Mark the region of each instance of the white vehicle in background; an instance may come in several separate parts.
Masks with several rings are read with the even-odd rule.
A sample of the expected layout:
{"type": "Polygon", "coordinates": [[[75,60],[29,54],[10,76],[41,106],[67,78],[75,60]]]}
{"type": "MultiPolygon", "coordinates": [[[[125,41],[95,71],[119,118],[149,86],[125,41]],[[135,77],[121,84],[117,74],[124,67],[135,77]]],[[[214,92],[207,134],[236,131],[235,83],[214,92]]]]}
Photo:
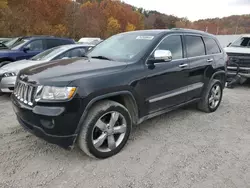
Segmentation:
{"type": "Polygon", "coordinates": [[[90,38],[85,37],[83,38],[82,38],[77,42],[80,43],[85,43],[97,45],[98,43],[102,42],[102,39],[101,38],[97,38],[89,37],[90,38]]]}
{"type": "Polygon", "coordinates": [[[235,41],[231,43],[225,48],[224,49],[228,55],[229,60],[228,67],[228,76],[232,76],[237,74],[240,75],[241,79],[241,83],[245,82],[246,80],[250,78],[250,34],[248,35],[243,35],[235,41]]]}
{"type": "Polygon", "coordinates": [[[51,49],[45,51],[37,55],[30,59],[17,61],[6,65],[0,68],[0,95],[4,93],[9,93],[13,92],[16,80],[16,77],[20,70],[31,66],[40,64],[55,60],[64,59],[74,58],[79,57],[83,57],[87,51],[94,47],[96,45],[88,44],[69,44],[71,45],[66,45],[55,47],[51,49]]]}

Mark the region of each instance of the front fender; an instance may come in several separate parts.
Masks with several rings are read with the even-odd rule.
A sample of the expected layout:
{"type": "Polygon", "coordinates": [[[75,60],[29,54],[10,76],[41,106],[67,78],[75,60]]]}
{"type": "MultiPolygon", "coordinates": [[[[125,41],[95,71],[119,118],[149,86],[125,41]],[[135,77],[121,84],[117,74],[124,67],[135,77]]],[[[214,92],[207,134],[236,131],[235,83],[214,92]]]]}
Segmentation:
{"type": "Polygon", "coordinates": [[[117,96],[122,95],[129,95],[133,101],[136,106],[135,108],[138,109],[138,107],[135,99],[133,95],[130,91],[117,91],[119,92],[114,92],[105,94],[103,95],[97,96],[91,99],[86,106],[82,115],[79,122],[75,133],[78,135],[78,134],[85,119],[88,113],[91,108],[96,102],[104,99],[108,99],[108,98],[117,96]]]}

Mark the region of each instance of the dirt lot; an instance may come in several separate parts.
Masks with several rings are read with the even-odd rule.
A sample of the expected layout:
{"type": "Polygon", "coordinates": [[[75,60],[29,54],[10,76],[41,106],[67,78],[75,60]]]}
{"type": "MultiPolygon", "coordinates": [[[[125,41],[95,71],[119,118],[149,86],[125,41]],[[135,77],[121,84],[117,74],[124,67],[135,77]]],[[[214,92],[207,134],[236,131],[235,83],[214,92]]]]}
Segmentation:
{"type": "Polygon", "coordinates": [[[49,187],[58,188],[62,187],[73,188],[93,188],[98,187],[127,188],[171,188],[176,187],[180,188],[193,187],[199,188],[212,187],[219,188],[250,187],[250,94],[249,85],[231,90],[226,89],[221,107],[213,114],[207,114],[197,111],[191,107],[179,110],[147,121],[135,128],[128,144],[120,154],[106,160],[94,160],[87,157],[77,148],[72,151],[66,151],[56,146],[47,143],[24,131],[17,123],[8,96],[0,96],[0,187],[23,188],[49,187]]]}

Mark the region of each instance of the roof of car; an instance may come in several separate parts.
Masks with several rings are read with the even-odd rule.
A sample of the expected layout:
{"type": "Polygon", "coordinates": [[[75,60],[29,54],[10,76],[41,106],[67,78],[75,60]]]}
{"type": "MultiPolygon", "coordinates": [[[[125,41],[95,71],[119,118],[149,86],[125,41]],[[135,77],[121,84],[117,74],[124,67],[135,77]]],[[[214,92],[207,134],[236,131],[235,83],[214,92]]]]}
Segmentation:
{"type": "Polygon", "coordinates": [[[143,30],[131,31],[133,32],[144,33],[153,34],[157,34],[172,33],[176,32],[185,33],[190,33],[204,35],[211,36],[215,36],[213,35],[203,31],[191,29],[179,28],[173,28],[171,29],[155,29],[143,30]]]}
{"type": "Polygon", "coordinates": [[[48,38],[59,39],[70,40],[74,40],[69,38],[63,37],[59,37],[47,35],[34,35],[32,36],[21,36],[16,38],[30,39],[44,39],[48,38]]]}

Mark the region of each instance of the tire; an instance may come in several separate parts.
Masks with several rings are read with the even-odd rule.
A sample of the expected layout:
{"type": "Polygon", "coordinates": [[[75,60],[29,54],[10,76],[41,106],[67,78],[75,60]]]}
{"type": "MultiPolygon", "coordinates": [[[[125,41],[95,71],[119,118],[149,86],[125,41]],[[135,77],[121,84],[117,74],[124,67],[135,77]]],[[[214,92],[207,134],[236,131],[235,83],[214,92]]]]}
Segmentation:
{"type": "Polygon", "coordinates": [[[202,97],[198,104],[198,109],[204,112],[209,113],[215,112],[218,108],[221,102],[223,94],[222,83],[218,80],[212,79],[214,80],[211,80],[207,87],[204,91],[202,95],[202,97]],[[220,92],[220,95],[214,95],[212,93],[214,88],[218,86],[219,88],[218,92],[220,92]],[[214,96],[214,98],[218,99],[219,100],[215,102],[217,103],[210,103],[211,100],[210,99],[214,96]],[[217,104],[215,106],[211,105],[213,104],[217,104]]]}
{"type": "Polygon", "coordinates": [[[106,100],[96,103],[90,110],[79,134],[77,142],[81,150],[89,156],[94,158],[103,159],[113,156],[120,152],[127,142],[132,128],[132,123],[131,116],[127,109],[122,105],[118,103],[113,101],[106,100]],[[119,130],[124,133],[117,133],[113,135],[115,143],[115,148],[113,144],[111,137],[112,132],[111,128],[114,123],[116,123],[114,127],[113,132],[119,130]],[[100,145],[101,142],[98,144],[97,140],[103,135],[103,138],[107,137],[104,142],[100,145]],[[117,115],[119,120],[111,122],[111,117],[116,117],[117,115]],[[127,127],[125,129],[124,123],[127,127]],[[96,123],[100,121],[102,123],[96,123]],[[102,127],[101,129],[98,127],[102,127]],[[119,125],[122,124],[123,126],[119,125]]]}
{"type": "Polygon", "coordinates": [[[0,67],[1,67],[7,64],[11,63],[11,61],[2,61],[4,62],[0,62],[0,67]]]}

